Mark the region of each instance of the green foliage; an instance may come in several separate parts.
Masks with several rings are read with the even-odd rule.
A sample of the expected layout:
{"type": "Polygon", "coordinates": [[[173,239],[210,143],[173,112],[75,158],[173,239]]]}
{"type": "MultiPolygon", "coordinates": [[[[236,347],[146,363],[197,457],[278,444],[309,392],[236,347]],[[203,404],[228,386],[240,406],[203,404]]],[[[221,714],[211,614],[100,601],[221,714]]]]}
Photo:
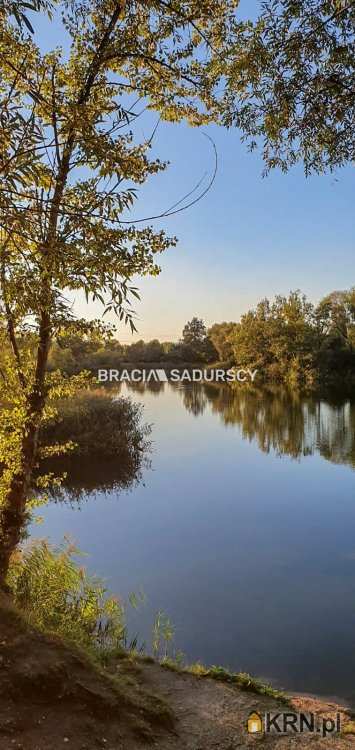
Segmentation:
{"type": "Polygon", "coordinates": [[[273,303],[265,299],[258,304],[255,310],[251,310],[242,316],[240,323],[236,325],[230,340],[232,344],[234,363],[243,367],[250,367],[259,371],[259,380],[287,383],[291,385],[315,385],[321,380],[350,376],[355,370],[355,353],[352,341],[355,319],[352,303],[354,289],[348,292],[334,293],[328,296],[316,307],[299,292],[291,292],[288,297],[277,296],[273,303]]]}
{"type": "Polygon", "coordinates": [[[183,330],[182,336],[182,340],[186,346],[190,346],[188,345],[195,346],[200,344],[202,345],[205,339],[207,334],[207,330],[203,320],[196,317],[193,317],[191,321],[187,322],[183,330]]]}
{"type": "Polygon", "coordinates": [[[134,328],[134,317],[128,301],[138,293],[129,283],[133,276],[158,273],[157,255],[176,242],[150,226],[140,226],[128,215],[137,199],[136,187],[165,168],[167,164],[151,157],[151,137],[138,143],[133,130],[138,113],[126,93],[135,92],[165,119],[171,121],[186,119],[194,125],[217,119],[216,74],[212,64],[235,25],[234,12],[237,2],[211,0],[189,7],[184,3],[169,4],[115,3],[111,0],[59,3],[70,46],[67,60],[59,48],[43,55],[33,39],[23,38],[5,25],[0,36],[2,91],[1,109],[2,185],[0,205],[3,215],[1,296],[7,299],[7,318],[10,312],[16,334],[26,316],[33,316],[38,328],[44,309],[51,319],[48,334],[52,335],[71,317],[70,306],[63,294],[64,290],[84,289],[87,298],[100,301],[105,312],[112,312],[134,328]]]}
{"type": "Polygon", "coordinates": [[[208,678],[234,685],[243,691],[252,692],[257,694],[271,697],[285,704],[289,704],[289,697],[282,691],[278,690],[267,683],[246,673],[233,673],[220,666],[205,667],[200,661],[184,667],[183,658],[180,654],[177,658],[166,658],[160,663],[163,667],[175,672],[182,673],[191,674],[199,678],[208,678]]]}
{"type": "Polygon", "coordinates": [[[160,362],[164,357],[164,349],[162,344],[156,339],[154,339],[146,343],[142,340],[125,347],[124,352],[122,352],[123,356],[126,357],[129,362],[160,362]]]}
{"type": "Polygon", "coordinates": [[[188,362],[199,363],[197,362],[205,363],[217,360],[217,352],[207,333],[207,329],[203,320],[195,317],[185,324],[182,334],[182,337],[179,343],[170,350],[170,356],[176,360],[180,360],[188,362]]]}
{"type": "Polygon", "coordinates": [[[28,621],[41,631],[57,635],[103,658],[111,652],[126,646],[125,608],[122,602],[115,598],[107,595],[107,590],[100,581],[89,576],[83,567],[79,567],[74,558],[79,555],[78,550],[68,544],[59,549],[53,548],[43,541],[29,547],[15,556],[11,565],[7,581],[12,593],[15,603],[28,621]]]}
{"type": "Polygon", "coordinates": [[[232,322],[224,322],[222,323],[215,323],[208,331],[208,335],[219,356],[220,361],[227,364],[233,361],[233,352],[232,337],[236,327],[236,323],[232,322]]]}
{"type": "MultiPolygon", "coordinates": [[[[0,527],[3,543],[0,549],[0,578],[5,575],[13,547],[18,543],[36,468],[38,439],[49,396],[48,358],[51,342],[69,331],[87,335],[87,323],[74,319],[68,294],[83,290],[87,299],[101,303],[104,316],[108,312],[135,331],[133,300],[140,297],[132,278],[159,274],[158,255],[177,243],[162,230],[155,230],[144,218],[130,215],[137,200],[137,187],[166,168],[168,164],[152,156],[153,135],[141,138],[141,130],[135,128],[142,102],[164,120],[199,125],[220,119],[218,84],[221,73],[214,65],[237,26],[235,15],[238,0],[142,3],[135,0],[59,0],[56,23],[69,41],[66,55],[59,46],[43,54],[34,35],[24,34],[0,11],[0,214],[0,326],[7,343],[6,381],[13,385],[17,379],[20,391],[14,429],[7,414],[1,437],[0,463],[4,457],[7,467],[1,478],[2,503],[0,527]],[[31,327],[32,358],[25,357],[20,342],[31,327]]],[[[27,4],[12,1],[9,7],[21,25],[30,23],[22,11],[50,5],[34,0],[27,4]]],[[[67,352],[67,367],[72,363],[67,352]]]]}
{"type": "Polygon", "coordinates": [[[164,612],[160,610],[156,615],[153,626],[153,630],[152,645],[153,655],[155,659],[163,660],[163,661],[168,659],[169,646],[171,645],[175,635],[175,630],[173,624],[164,612]]]}
{"type": "MultiPolygon", "coordinates": [[[[126,605],[109,594],[101,581],[88,575],[84,567],[79,566],[77,559],[81,554],[76,548],[68,543],[59,548],[52,547],[45,541],[40,541],[15,554],[12,560],[7,579],[15,603],[24,619],[40,631],[58,636],[65,641],[83,649],[92,656],[107,664],[112,657],[123,656],[128,653],[137,656],[137,638],[128,642],[125,618],[126,605]]],[[[201,678],[206,677],[236,685],[241,689],[272,697],[287,703],[285,694],[245,673],[232,673],[221,667],[214,666],[207,668],[198,663],[185,667],[182,653],[170,656],[168,652],[174,637],[174,628],[170,620],[161,610],[156,616],[153,628],[153,655],[166,669],[193,674],[201,678]]],[[[137,609],[143,598],[131,595],[128,603],[137,609]]],[[[151,661],[150,657],[138,655],[143,661],[151,661]]]]}
{"type": "Polygon", "coordinates": [[[304,164],[306,174],[331,170],[352,162],[355,156],[354,60],[355,3],[339,0],[297,0],[290,2],[279,0],[267,0],[262,5],[261,14],[254,24],[250,23],[243,32],[237,35],[233,48],[229,53],[224,118],[226,124],[240,127],[252,150],[261,142],[267,171],[275,166],[285,171],[300,159],[304,164]]]}
{"type": "Polygon", "coordinates": [[[200,677],[209,677],[215,680],[225,682],[236,685],[243,690],[272,697],[284,703],[290,702],[285,693],[274,688],[270,685],[246,673],[236,673],[230,672],[224,668],[219,666],[214,666],[207,668],[197,662],[184,670],[200,677]]]}
{"type": "Polygon", "coordinates": [[[128,398],[111,396],[109,392],[101,390],[87,390],[79,393],[73,398],[59,401],[52,419],[45,424],[40,432],[39,468],[35,474],[35,484],[38,488],[42,487],[39,497],[43,498],[44,489],[49,500],[64,502],[79,502],[86,499],[88,493],[99,489],[103,492],[115,490],[117,492],[128,489],[141,480],[143,470],[150,467],[149,455],[151,447],[150,437],[151,427],[142,421],[142,407],[128,398]],[[43,488],[43,477],[47,482],[43,488]]]}
{"type": "Polygon", "coordinates": [[[220,361],[225,367],[238,366],[258,369],[258,380],[281,382],[292,385],[316,386],[319,382],[336,380],[340,377],[350,377],[354,367],[355,333],[355,292],[353,288],[348,291],[334,291],[322,299],[318,305],[314,305],[298,291],[289,293],[288,297],[278,295],[274,301],[262,300],[255,309],[249,311],[242,316],[240,323],[230,322],[216,323],[207,330],[202,320],[195,318],[184,326],[182,339],[178,342],[161,343],[157,340],[146,342],[140,340],[130,345],[121,345],[109,331],[68,334],[63,334],[53,343],[49,356],[49,370],[58,368],[68,373],[78,373],[86,368],[95,374],[99,368],[119,368],[161,364],[168,367],[220,361]]]}
{"type": "Polygon", "coordinates": [[[48,362],[49,370],[59,369],[70,374],[84,370],[89,370],[95,374],[99,368],[107,369],[127,366],[157,364],[173,365],[216,361],[218,353],[207,333],[206,327],[202,320],[195,318],[184,326],[182,338],[179,342],[161,342],[156,339],[146,342],[139,340],[129,345],[123,345],[111,336],[79,334],[71,335],[62,335],[53,342],[49,355],[48,362]]]}
{"type": "MultiPolygon", "coordinates": [[[[0,401],[1,405],[0,414],[0,508],[5,504],[8,491],[15,473],[21,471],[21,466],[23,435],[23,427],[26,421],[28,392],[20,387],[17,373],[12,363],[12,359],[0,330],[0,344],[1,356],[0,379],[0,401]]],[[[57,404],[62,399],[66,400],[72,398],[92,381],[87,372],[67,377],[57,371],[47,376],[47,400],[39,422],[39,429],[45,430],[45,425],[53,423],[57,417],[57,404]]],[[[43,497],[43,490],[50,478],[46,474],[36,479],[32,478],[32,483],[26,498],[26,510],[28,511],[38,498],[37,489],[43,497]]],[[[73,449],[70,435],[66,435],[61,443],[56,440],[52,441],[51,445],[42,446],[42,456],[55,455],[60,455],[67,450],[73,449]]],[[[21,347],[22,365],[22,371],[25,377],[30,377],[33,366],[33,353],[31,349],[31,340],[27,338],[21,347]]]]}
{"type": "Polygon", "coordinates": [[[25,28],[32,33],[34,33],[33,27],[29,20],[27,15],[28,11],[36,12],[43,10],[49,12],[53,5],[53,3],[49,0],[0,0],[0,17],[13,16],[20,28],[26,27],[25,28]]]}
{"type": "Polygon", "coordinates": [[[148,448],[147,439],[151,431],[149,426],[142,423],[142,407],[128,398],[110,396],[106,391],[90,389],[77,394],[75,398],[60,401],[57,405],[57,412],[53,419],[47,422],[42,431],[41,440],[44,446],[52,446],[62,442],[73,441],[75,445],[74,451],[78,455],[88,455],[100,457],[113,457],[121,461],[127,460],[129,455],[132,459],[148,448]]]}

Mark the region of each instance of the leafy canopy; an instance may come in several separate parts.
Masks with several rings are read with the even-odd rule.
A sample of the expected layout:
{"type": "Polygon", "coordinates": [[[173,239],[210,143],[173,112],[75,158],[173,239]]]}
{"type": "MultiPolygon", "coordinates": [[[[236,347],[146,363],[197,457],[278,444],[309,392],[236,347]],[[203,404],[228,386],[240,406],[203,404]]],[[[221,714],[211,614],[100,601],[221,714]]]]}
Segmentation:
{"type": "Polygon", "coordinates": [[[128,95],[132,91],[166,120],[178,121],[185,118],[192,124],[204,124],[216,116],[215,77],[211,60],[225,44],[225,37],[233,27],[236,2],[209,0],[203,3],[129,2],[119,4],[111,0],[62,3],[64,23],[71,40],[70,54],[67,59],[59,48],[44,56],[33,39],[25,39],[6,23],[0,29],[1,103],[2,118],[0,131],[2,185],[0,195],[3,279],[2,297],[6,298],[16,325],[30,316],[37,320],[44,305],[50,313],[53,329],[71,317],[63,291],[81,289],[102,301],[109,294],[106,310],[113,310],[132,324],[132,315],[121,305],[130,292],[127,283],[131,276],[158,272],[155,256],[176,242],[162,232],[131,223],[127,214],[136,200],[136,187],[168,165],[150,157],[151,138],[139,143],[132,132],[139,113],[128,95]]]}
{"type": "Polygon", "coordinates": [[[350,0],[266,0],[262,5],[262,12],[255,24],[249,24],[244,33],[237,36],[228,60],[225,123],[239,126],[252,149],[261,142],[267,171],[275,166],[285,171],[298,161],[303,162],[306,174],[331,170],[353,161],[355,156],[355,77],[354,70],[355,48],[355,4],[350,0]]]}
{"type": "Polygon", "coordinates": [[[0,0],[0,18],[9,17],[13,16],[20,28],[24,26],[32,33],[34,33],[33,27],[28,18],[28,10],[33,12],[43,10],[50,12],[52,5],[51,0],[0,0]]]}
{"type": "MultiPolygon", "coordinates": [[[[6,354],[1,370],[1,392],[7,405],[0,417],[1,503],[0,532],[4,540],[0,552],[0,577],[4,578],[12,551],[18,542],[26,517],[25,506],[31,495],[38,452],[38,438],[41,424],[50,418],[54,397],[69,395],[70,386],[58,373],[47,374],[47,365],[51,342],[65,334],[85,333],[91,324],[74,319],[69,296],[83,289],[87,298],[101,301],[104,313],[111,312],[134,329],[132,298],[139,296],[132,278],[160,272],[156,257],[177,241],[144,221],[134,221],[129,214],[137,199],[137,187],[168,165],[152,155],[153,134],[142,139],[136,125],[141,108],[151,108],[164,120],[178,122],[184,120],[195,126],[219,119],[219,72],[213,64],[237,28],[235,16],[237,0],[174,1],[164,0],[59,0],[56,21],[61,17],[69,42],[68,54],[59,47],[44,55],[36,41],[36,35],[25,33],[21,7],[17,5],[18,24],[9,22],[8,15],[0,12],[0,331],[6,354]]],[[[26,8],[41,6],[33,1],[26,8]]]]}

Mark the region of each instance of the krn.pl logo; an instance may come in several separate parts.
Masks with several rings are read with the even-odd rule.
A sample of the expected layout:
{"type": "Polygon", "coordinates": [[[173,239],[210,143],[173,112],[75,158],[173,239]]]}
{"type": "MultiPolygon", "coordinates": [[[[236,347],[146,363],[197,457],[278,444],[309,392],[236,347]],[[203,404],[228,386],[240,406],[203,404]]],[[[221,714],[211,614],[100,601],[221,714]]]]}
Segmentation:
{"type": "Polygon", "coordinates": [[[247,721],[247,729],[248,733],[252,734],[255,733],[262,732],[263,728],[263,722],[261,717],[259,713],[258,713],[254,711],[250,713],[250,714],[247,721]]]}

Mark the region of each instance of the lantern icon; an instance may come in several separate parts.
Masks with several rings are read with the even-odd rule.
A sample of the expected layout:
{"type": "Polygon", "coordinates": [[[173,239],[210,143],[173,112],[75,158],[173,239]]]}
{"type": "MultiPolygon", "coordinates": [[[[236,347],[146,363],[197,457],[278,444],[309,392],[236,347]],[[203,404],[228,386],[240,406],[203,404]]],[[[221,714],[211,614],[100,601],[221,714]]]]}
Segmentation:
{"type": "Polygon", "coordinates": [[[248,733],[255,733],[262,732],[263,728],[263,725],[262,718],[259,713],[255,712],[251,712],[248,718],[247,723],[247,729],[248,733]]]}

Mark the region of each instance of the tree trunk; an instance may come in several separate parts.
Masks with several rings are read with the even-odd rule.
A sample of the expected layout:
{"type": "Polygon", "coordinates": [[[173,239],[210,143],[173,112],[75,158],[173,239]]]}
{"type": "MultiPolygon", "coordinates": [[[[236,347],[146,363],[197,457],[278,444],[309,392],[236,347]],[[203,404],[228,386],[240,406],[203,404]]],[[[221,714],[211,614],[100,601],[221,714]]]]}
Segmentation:
{"type": "Polygon", "coordinates": [[[45,390],[45,377],[50,341],[50,320],[47,312],[42,312],[40,328],[40,339],[37,353],[36,374],[33,388],[28,397],[28,404],[27,417],[25,421],[22,435],[21,454],[21,469],[13,475],[0,516],[0,587],[4,587],[11,557],[22,536],[27,521],[26,510],[26,504],[31,487],[33,472],[36,463],[38,450],[38,435],[46,397],[45,390]]]}
{"type": "MultiPolygon", "coordinates": [[[[37,353],[37,360],[34,384],[27,400],[28,407],[23,432],[21,450],[21,469],[13,475],[0,516],[0,587],[4,588],[11,556],[20,540],[27,520],[26,513],[26,504],[31,487],[34,469],[36,464],[38,449],[38,437],[41,420],[46,399],[45,382],[46,369],[51,338],[51,296],[52,266],[56,240],[59,210],[70,168],[70,160],[75,144],[75,128],[71,127],[60,161],[51,207],[48,225],[48,234],[42,248],[43,266],[43,293],[41,299],[43,307],[40,318],[39,343],[37,353]]],[[[80,92],[77,103],[82,106],[87,102],[106,53],[113,32],[124,9],[124,2],[121,0],[117,5],[90,64],[84,85],[80,92]]],[[[11,343],[14,344],[11,326],[8,331],[11,343]]],[[[19,366],[15,345],[13,350],[19,366]]],[[[20,383],[23,371],[19,367],[20,383]]]]}

